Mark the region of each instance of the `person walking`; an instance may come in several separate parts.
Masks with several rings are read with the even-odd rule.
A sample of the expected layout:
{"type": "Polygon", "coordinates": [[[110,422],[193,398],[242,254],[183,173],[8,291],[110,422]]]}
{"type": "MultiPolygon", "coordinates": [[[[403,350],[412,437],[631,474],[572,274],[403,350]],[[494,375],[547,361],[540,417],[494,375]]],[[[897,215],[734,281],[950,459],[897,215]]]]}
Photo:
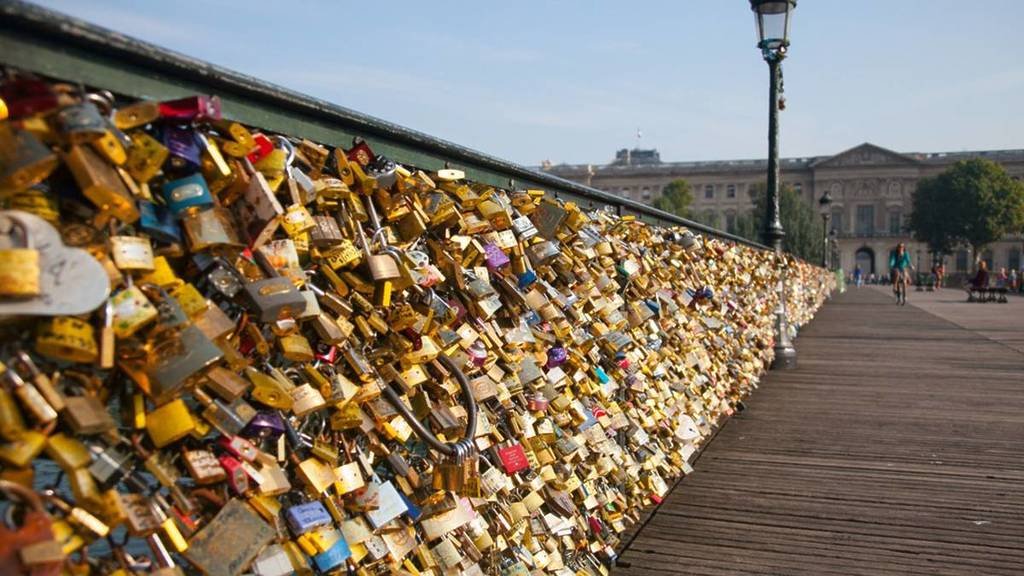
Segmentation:
{"type": "Polygon", "coordinates": [[[943,286],[945,273],[945,268],[944,263],[940,261],[935,267],[936,283],[936,290],[940,290],[943,286]]]}
{"type": "Polygon", "coordinates": [[[854,283],[857,288],[861,287],[863,283],[863,273],[861,267],[858,265],[856,265],[853,273],[854,283]]]}
{"type": "Polygon", "coordinates": [[[910,279],[909,272],[914,269],[909,254],[906,250],[905,244],[901,242],[898,245],[896,251],[891,254],[889,264],[893,290],[897,297],[897,305],[906,305],[906,294],[910,279]]]}

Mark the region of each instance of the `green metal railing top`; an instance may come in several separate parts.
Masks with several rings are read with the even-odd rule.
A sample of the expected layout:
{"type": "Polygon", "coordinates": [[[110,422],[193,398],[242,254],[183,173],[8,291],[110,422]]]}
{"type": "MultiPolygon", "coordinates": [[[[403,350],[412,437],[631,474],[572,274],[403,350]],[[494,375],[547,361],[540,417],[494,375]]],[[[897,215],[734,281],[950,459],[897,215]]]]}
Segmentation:
{"type": "Polygon", "coordinates": [[[192,58],[81,20],[18,0],[0,0],[0,65],[137,98],[164,100],[195,94],[216,94],[221,98],[224,116],[243,123],[332,146],[350,146],[353,137],[363,137],[375,151],[399,162],[430,170],[448,167],[463,169],[470,179],[495,186],[543,189],[563,200],[574,201],[584,208],[613,207],[620,215],[632,215],[645,222],[660,225],[681,225],[702,233],[761,249],[766,246],[677,216],[631,200],[529,168],[377,118],[192,58]]]}

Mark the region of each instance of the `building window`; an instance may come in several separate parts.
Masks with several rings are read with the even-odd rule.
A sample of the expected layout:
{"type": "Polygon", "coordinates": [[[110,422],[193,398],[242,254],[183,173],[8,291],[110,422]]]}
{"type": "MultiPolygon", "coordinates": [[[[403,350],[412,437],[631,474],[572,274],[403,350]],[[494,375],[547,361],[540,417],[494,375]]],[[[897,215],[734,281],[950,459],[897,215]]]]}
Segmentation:
{"type": "Polygon", "coordinates": [[[736,185],[734,184],[729,184],[727,187],[727,198],[735,198],[736,196],[736,185]]]}
{"type": "Polygon", "coordinates": [[[714,186],[710,184],[707,185],[705,185],[704,191],[704,195],[705,199],[714,199],[714,186]]]}
{"type": "Polygon", "coordinates": [[[651,198],[651,192],[650,187],[646,186],[645,185],[642,189],[642,196],[643,200],[650,200],[651,198]]]}
{"type": "Polygon", "coordinates": [[[856,219],[856,232],[860,235],[871,235],[874,231],[874,205],[862,205],[857,206],[856,219]]]}
{"type": "Polygon", "coordinates": [[[798,182],[793,184],[793,189],[798,195],[802,194],[802,183],[798,182]]]}
{"type": "Polygon", "coordinates": [[[726,225],[726,231],[731,234],[733,234],[737,231],[735,230],[736,224],[736,215],[732,213],[728,213],[725,215],[726,225]]]}
{"type": "Polygon", "coordinates": [[[902,211],[898,209],[894,209],[889,212],[889,223],[888,227],[890,235],[900,235],[902,232],[902,211]]]}
{"type": "Polygon", "coordinates": [[[968,255],[967,250],[962,249],[957,252],[956,257],[956,272],[966,272],[968,263],[968,255]]]}
{"type": "Polygon", "coordinates": [[[1021,249],[1016,247],[1012,247],[1009,251],[1008,256],[1008,268],[1012,270],[1021,270],[1021,249]]]}
{"type": "Polygon", "coordinates": [[[831,226],[831,230],[835,230],[838,235],[844,232],[843,221],[843,209],[840,207],[832,207],[831,226]]]}

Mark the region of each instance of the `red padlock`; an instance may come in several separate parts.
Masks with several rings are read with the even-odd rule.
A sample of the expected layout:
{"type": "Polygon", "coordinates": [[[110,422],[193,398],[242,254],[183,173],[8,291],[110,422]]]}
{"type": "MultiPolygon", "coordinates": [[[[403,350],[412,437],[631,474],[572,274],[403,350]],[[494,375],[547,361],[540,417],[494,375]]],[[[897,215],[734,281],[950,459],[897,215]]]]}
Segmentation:
{"type": "Polygon", "coordinates": [[[0,574],[8,575],[55,576],[59,575],[65,559],[61,545],[55,540],[52,528],[52,519],[46,511],[40,498],[35,492],[19,484],[0,479],[0,492],[6,500],[20,503],[24,508],[20,527],[14,528],[0,521],[0,574]]]}
{"type": "Polygon", "coordinates": [[[498,455],[507,474],[514,474],[523,471],[530,467],[529,461],[526,456],[524,448],[521,444],[517,443],[510,446],[498,448],[498,455]]]}

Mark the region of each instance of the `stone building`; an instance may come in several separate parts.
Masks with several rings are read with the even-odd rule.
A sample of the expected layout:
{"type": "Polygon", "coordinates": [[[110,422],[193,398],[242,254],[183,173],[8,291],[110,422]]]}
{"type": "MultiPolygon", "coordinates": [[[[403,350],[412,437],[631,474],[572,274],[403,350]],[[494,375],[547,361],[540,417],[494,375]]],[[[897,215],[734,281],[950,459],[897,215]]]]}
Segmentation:
{"type": "MultiPolygon", "coordinates": [[[[865,273],[888,274],[888,255],[900,241],[906,242],[915,266],[929,269],[930,263],[926,245],[913,241],[906,229],[917,179],[938,174],[957,161],[970,158],[986,158],[1000,163],[1013,178],[1024,179],[1024,150],[933,153],[899,153],[866,143],[835,155],[784,159],[780,161],[781,182],[791,185],[818,212],[818,201],[827,189],[833,198],[831,226],[836,230],[840,265],[849,272],[858,263],[865,273]]],[[[694,196],[693,209],[704,222],[713,222],[719,228],[731,231],[738,215],[752,210],[749,187],[765,181],[767,166],[766,160],[736,160],[696,162],[663,162],[656,150],[618,150],[615,160],[605,165],[575,165],[543,163],[541,170],[640,202],[650,203],[661,195],[662,188],[672,180],[683,179],[691,184],[694,196]]],[[[1014,236],[994,244],[981,257],[989,261],[990,267],[1022,268],[1022,237],[1014,236]]],[[[953,273],[970,271],[973,259],[966,249],[947,259],[947,270],[953,273]]]]}

